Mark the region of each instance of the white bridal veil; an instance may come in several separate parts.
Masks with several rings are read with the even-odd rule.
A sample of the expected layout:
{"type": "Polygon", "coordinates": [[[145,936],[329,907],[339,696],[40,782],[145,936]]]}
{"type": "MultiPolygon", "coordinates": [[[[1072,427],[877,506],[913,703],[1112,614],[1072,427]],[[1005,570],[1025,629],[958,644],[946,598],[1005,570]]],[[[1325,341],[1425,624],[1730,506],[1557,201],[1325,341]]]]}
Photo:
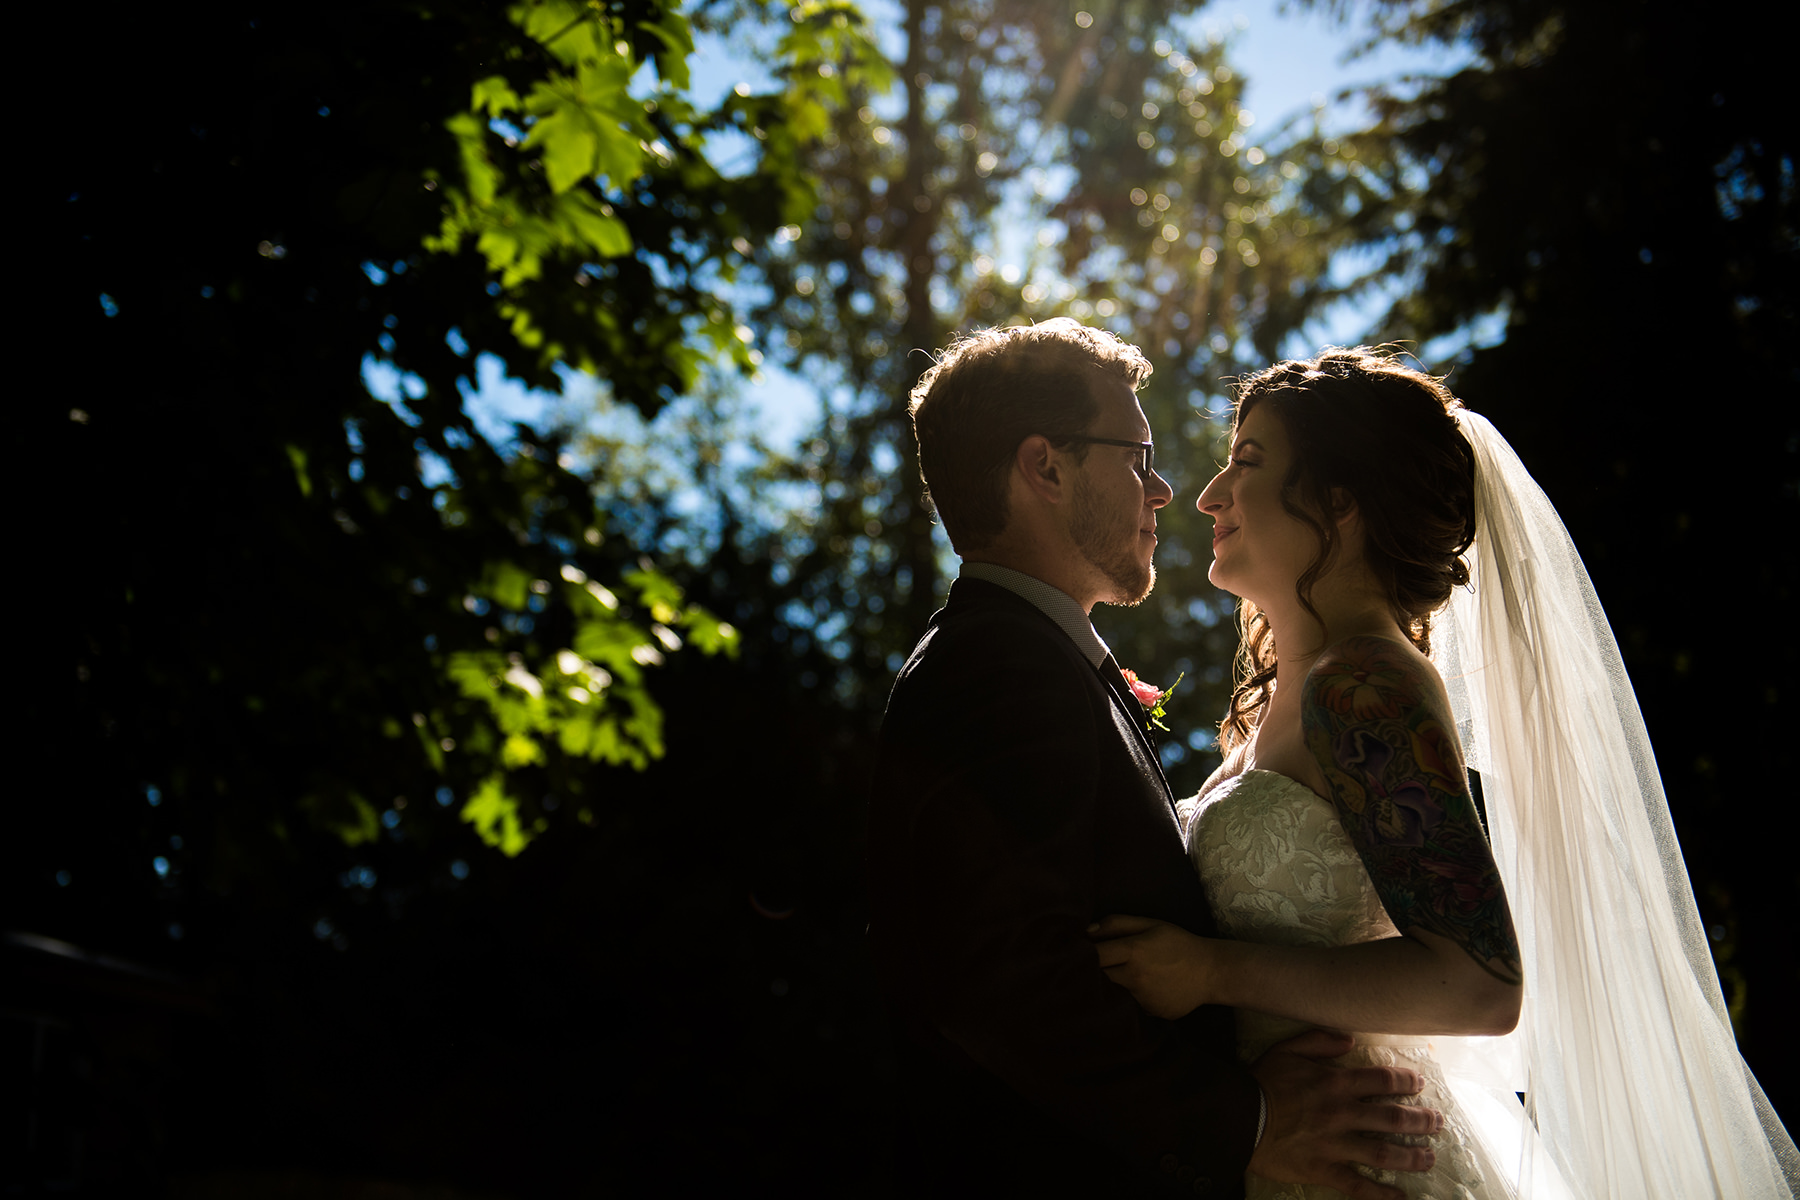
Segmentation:
{"type": "Polygon", "coordinates": [[[1523,1062],[1527,1114],[1538,1136],[1522,1138],[1513,1181],[1527,1196],[1556,1189],[1544,1179],[1558,1175],[1576,1197],[1589,1198],[1793,1197],[1800,1193],[1800,1155],[1738,1053],[1641,715],[1614,637],[1575,547],[1549,501],[1491,422],[1461,408],[1455,415],[1476,456],[1478,532],[1470,556],[1472,589],[1459,589],[1436,621],[1433,655],[1449,689],[1470,767],[1480,773],[1494,854],[1506,887],[1523,954],[1526,999],[1518,1032],[1485,1048],[1491,1061],[1523,1062]]]}

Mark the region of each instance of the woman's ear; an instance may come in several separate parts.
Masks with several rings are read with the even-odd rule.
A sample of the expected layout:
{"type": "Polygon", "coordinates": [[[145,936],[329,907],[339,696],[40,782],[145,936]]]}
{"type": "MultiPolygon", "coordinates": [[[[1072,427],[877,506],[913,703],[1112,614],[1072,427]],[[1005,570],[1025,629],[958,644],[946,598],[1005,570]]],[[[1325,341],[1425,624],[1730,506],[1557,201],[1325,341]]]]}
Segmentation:
{"type": "Polygon", "coordinates": [[[1360,511],[1355,497],[1342,487],[1333,487],[1331,491],[1332,520],[1341,527],[1360,519],[1360,511]]]}

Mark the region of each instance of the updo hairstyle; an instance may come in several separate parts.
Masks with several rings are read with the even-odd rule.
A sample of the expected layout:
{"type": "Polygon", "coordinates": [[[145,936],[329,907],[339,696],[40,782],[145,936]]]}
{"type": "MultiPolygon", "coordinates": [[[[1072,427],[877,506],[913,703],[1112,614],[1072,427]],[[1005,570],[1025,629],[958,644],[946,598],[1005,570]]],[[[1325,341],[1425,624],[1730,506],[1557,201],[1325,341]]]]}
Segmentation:
{"type": "MultiPolygon", "coordinates": [[[[1398,623],[1421,653],[1430,652],[1430,618],[1470,576],[1463,557],[1475,534],[1474,457],[1452,414],[1462,405],[1441,381],[1374,348],[1326,349],[1315,359],[1283,361],[1238,381],[1233,434],[1253,409],[1264,404],[1282,422],[1294,454],[1280,497],[1285,510],[1314,531],[1319,549],[1295,583],[1301,606],[1318,619],[1311,598],[1313,585],[1330,567],[1341,543],[1333,513],[1333,489],[1341,489],[1356,501],[1364,531],[1364,559],[1398,623]]],[[[1257,604],[1240,598],[1241,642],[1236,685],[1221,731],[1221,748],[1226,754],[1248,739],[1273,689],[1277,658],[1272,626],[1257,604]]]]}

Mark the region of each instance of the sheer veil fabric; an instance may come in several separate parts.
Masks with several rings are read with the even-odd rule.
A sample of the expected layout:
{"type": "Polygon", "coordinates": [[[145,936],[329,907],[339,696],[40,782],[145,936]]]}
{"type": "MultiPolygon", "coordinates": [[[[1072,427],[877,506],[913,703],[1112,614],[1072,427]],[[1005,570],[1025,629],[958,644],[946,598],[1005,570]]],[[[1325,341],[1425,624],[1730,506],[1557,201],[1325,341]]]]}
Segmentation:
{"type": "Polygon", "coordinates": [[[1490,836],[1522,944],[1526,996],[1519,1029],[1503,1039],[1433,1039],[1447,1068],[1508,1091],[1524,1091],[1535,1136],[1522,1129],[1512,1187],[1538,1198],[1565,1188],[1576,1197],[1794,1197],[1800,1193],[1800,1155],[1736,1048],[1645,727],[1611,629],[1572,541],[1547,498],[1491,423],[1464,408],[1455,415],[1476,456],[1478,531],[1470,557],[1471,580],[1436,617],[1433,655],[1450,692],[1469,766],[1480,773],[1490,836]]]}

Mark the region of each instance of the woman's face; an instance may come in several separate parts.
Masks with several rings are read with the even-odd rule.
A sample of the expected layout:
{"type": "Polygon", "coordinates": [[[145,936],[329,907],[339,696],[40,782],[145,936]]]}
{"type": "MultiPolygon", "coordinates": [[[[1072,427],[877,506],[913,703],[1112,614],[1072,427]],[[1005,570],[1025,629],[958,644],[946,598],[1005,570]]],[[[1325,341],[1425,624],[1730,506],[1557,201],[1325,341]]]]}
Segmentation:
{"type": "Polygon", "coordinates": [[[1318,534],[1282,507],[1281,488],[1295,459],[1284,425],[1266,404],[1257,404],[1239,421],[1227,466],[1210,482],[1197,500],[1198,510],[1214,519],[1213,562],[1208,575],[1214,585],[1267,607],[1269,600],[1294,595],[1296,583],[1318,552],[1318,534]]]}

